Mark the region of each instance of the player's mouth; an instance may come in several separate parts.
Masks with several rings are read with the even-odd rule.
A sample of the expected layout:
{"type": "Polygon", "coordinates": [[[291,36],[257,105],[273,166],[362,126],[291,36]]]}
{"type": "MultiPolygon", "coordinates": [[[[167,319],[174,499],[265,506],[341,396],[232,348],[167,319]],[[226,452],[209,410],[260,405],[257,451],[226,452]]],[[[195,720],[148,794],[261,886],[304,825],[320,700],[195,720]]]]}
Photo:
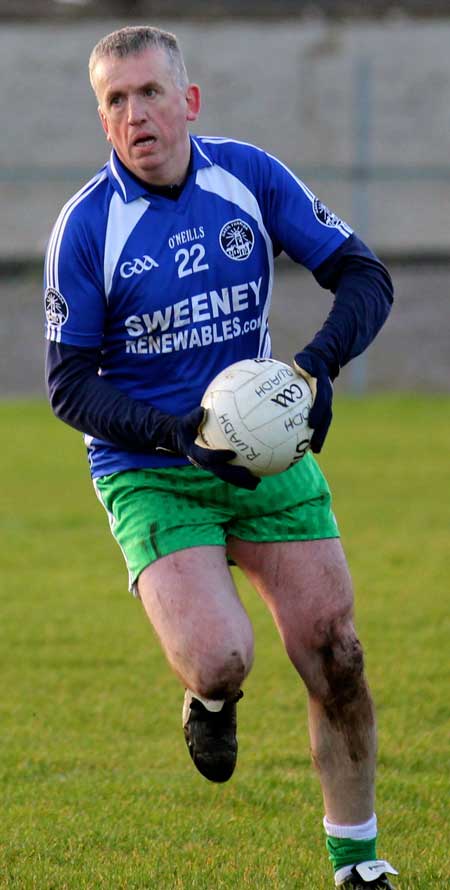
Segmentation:
{"type": "Polygon", "coordinates": [[[149,135],[141,135],[134,139],[132,144],[134,148],[148,148],[156,143],[156,137],[149,135]]]}

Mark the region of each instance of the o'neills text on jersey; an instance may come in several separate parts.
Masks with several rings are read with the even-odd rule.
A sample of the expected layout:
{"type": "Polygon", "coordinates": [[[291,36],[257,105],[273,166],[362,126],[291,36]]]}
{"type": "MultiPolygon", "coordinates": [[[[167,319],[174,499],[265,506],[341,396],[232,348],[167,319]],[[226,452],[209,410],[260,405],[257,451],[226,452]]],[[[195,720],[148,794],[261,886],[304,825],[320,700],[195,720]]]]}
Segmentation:
{"type": "Polygon", "coordinates": [[[168,242],[169,247],[173,249],[182,245],[188,243],[202,239],[205,237],[205,231],[203,226],[199,226],[180,231],[169,237],[168,242]]]}

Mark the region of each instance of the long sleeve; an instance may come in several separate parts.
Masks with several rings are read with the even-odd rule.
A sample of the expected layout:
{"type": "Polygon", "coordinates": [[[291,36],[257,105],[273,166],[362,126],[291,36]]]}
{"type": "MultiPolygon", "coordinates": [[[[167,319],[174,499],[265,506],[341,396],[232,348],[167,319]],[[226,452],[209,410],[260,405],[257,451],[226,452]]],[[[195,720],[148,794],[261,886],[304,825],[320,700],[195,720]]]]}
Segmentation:
{"type": "Polygon", "coordinates": [[[97,348],[77,347],[49,341],[47,345],[46,362],[46,382],[51,407],[57,417],[81,432],[131,450],[152,451],[158,446],[171,448],[173,444],[171,436],[175,418],[120,392],[98,374],[99,352],[97,348]]]}
{"type": "Polygon", "coordinates": [[[324,324],[305,349],[314,354],[324,360],[332,380],[338,375],[340,369],[353,358],[363,352],[376,336],[389,314],[393,300],[393,285],[389,274],[384,266],[372,251],[356,235],[351,235],[348,240],[314,271],[314,276],[321,286],[330,290],[336,295],[333,306],[324,324]]]}

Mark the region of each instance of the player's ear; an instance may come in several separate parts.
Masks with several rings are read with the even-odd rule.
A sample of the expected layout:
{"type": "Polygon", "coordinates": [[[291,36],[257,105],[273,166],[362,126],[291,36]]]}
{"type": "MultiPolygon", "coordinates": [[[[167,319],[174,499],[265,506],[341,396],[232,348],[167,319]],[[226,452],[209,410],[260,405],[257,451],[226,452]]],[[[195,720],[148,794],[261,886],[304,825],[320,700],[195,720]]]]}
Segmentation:
{"type": "Polygon", "coordinates": [[[99,105],[97,109],[101,124],[106,136],[107,140],[111,141],[108,124],[107,118],[100,105],[99,105]]]}
{"type": "Polygon", "coordinates": [[[187,110],[187,114],[186,116],[188,121],[195,121],[200,113],[201,99],[200,87],[196,84],[189,84],[186,94],[187,110]]]}

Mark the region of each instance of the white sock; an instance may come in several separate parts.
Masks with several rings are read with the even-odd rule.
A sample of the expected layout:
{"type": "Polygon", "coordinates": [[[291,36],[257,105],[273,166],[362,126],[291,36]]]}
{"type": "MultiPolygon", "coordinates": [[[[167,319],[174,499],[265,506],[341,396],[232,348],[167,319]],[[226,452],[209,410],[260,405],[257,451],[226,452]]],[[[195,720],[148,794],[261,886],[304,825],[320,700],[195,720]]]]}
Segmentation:
{"type": "Polygon", "coordinates": [[[354,840],[370,840],[376,837],[377,833],[377,821],[375,813],[367,822],[357,825],[339,825],[331,823],[325,815],[323,820],[323,824],[327,835],[338,838],[348,838],[354,840]]]}

